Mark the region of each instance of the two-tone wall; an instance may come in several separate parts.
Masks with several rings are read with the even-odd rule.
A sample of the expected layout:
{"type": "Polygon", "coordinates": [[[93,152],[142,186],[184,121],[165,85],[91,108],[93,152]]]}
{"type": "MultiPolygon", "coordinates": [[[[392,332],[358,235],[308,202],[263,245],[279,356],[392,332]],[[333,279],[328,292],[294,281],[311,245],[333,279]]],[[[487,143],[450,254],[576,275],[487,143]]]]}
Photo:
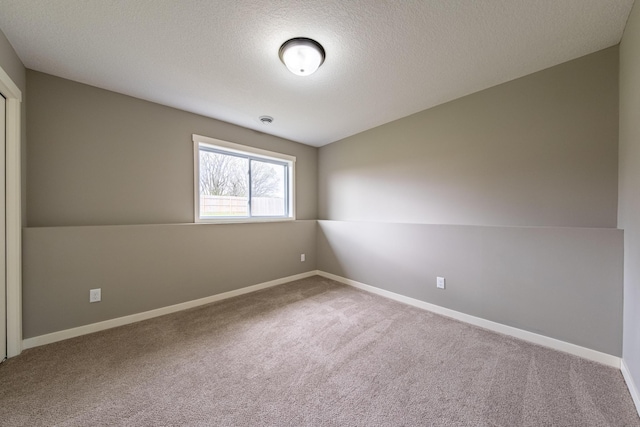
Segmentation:
{"type": "Polygon", "coordinates": [[[189,301],[310,271],[315,270],[316,225],[317,149],[208,118],[29,70],[27,74],[28,87],[27,226],[24,231],[23,333],[28,338],[189,301]],[[297,221],[255,224],[193,224],[194,182],[192,137],[194,133],[296,156],[296,205],[297,221]],[[90,304],[88,297],[91,288],[102,288],[102,302],[90,304]],[[306,253],[306,262],[300,263],[300,253],[306,253]]]}
{"type": "Polygon", "coordinates": [[[434,304],[616,356],[622,355],[622,232],[616,229],[618,176],[618,49],[614,47],[504,84],[316,149],[207,118],[32,71],[28,72],[27,226],[24,232],[24,337],[28,338],[179,303],[317,269],[434,304]],[[296,192],[298,221],[274,224],[193,225],[192,133],[195,133],[297,156],[296,192]],[[88,304],[88,289],[102,287],[103,302],[88,304]],[[435,289],[435,275],[447,277],[447,290],[435,289]],[[299,263],[299,253],[307,253],[307,263],[299,263]]]}
{"type": "Polygon", "coordinates": [[[623,372],[626,371],[628,382],[635,384],[635,402],[640,412],[640,4],[636,2],[629,18],[620,47],[620,120],[619,193],[618,226],[624,230],[624,317],[623,372]]]}
{"type": "Polygon", "coordinates": [[[318,266],[320,270],[437,305],[616,356],[622,355],[622,232],[616,229],[618,177],[618,47],[613,47],[471,95],[370,130],[319,149],[319,207],[318,266]],[[447,278],[446,290],[436,289],[436,275],[447,278]]]}

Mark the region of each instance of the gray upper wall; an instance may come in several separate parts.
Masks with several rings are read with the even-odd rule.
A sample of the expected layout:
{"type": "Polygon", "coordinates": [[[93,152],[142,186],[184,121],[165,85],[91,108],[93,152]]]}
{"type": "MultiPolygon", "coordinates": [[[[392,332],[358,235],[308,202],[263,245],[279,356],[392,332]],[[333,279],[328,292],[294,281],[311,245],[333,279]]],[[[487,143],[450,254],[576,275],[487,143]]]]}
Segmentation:
{"type": "Polygon", "coordinates": [[[4,71],[8,74],[13,81],[24,94],[26,87],[26,71],[24,66],[6,37],[0,30],[0,65],[4,71]]]}
{"type": "Polygon", "coordinates": [[[26,150],[26,70],[20,59],[2,31],[0,31],[0,66],[9,76],[18,87],[22,93],[23,97],[21,111],[21,150],[22,154],[21,158],[22,192],[21,196],[22,202],[22,219],[23,225],[26,221],[26,187],[24,184],[26,180],[26,157],[24,154],[26,150]]]}
{"type": "Polygon", "coordinates": [[[296,156],[296,213],[298,219],[317,219],[317,148],[311,147],[201,116],[34,71],[28,69],[28,133],[27,222],[28,227],[143,224],[193,223],[193,152],[192,133],[296,156]]]}
{"type": "Polygon", "coordinates": [[[616,227],[617,216],[618,140],[618,50],[616,46],[465,97],[367,131],[321,148],[319,155],[319,219],[441,224],[530,226],[616,227]]]}

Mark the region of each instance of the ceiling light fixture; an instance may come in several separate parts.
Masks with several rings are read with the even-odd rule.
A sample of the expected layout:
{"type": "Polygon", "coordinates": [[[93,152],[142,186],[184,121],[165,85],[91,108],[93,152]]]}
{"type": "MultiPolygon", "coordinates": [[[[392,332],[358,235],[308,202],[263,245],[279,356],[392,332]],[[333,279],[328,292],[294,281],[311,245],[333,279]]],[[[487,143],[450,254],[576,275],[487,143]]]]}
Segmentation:
{"type": "Polygon", "coordinates": [[[262,123],[267,125],[273,123],[274,120],[273,117],[265,115],[261,116],[260,115],[259,119],[262,123]]]}
{"type": "Polygon", "coordinates": [[[317,42],[308,38],[294,38],[287,41],[280,47],[279,54],[280,59],[291,72],[300,76],[307,76],[315,72],[325,60],[325,52],[323,47],[317,42]]]}

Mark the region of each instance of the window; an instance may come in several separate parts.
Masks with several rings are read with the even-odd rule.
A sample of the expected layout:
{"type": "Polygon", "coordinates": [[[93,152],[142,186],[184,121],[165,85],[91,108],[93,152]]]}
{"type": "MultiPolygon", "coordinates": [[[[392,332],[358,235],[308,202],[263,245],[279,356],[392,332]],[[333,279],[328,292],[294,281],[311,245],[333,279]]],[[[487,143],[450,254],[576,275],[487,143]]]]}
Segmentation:
{"type": "Polygon", "coordinates": [[[243,222],[294,219],[293,189],[295,157],[197,135],[193,135],[194,148],[195,206],[195,222],[243,222]]]}

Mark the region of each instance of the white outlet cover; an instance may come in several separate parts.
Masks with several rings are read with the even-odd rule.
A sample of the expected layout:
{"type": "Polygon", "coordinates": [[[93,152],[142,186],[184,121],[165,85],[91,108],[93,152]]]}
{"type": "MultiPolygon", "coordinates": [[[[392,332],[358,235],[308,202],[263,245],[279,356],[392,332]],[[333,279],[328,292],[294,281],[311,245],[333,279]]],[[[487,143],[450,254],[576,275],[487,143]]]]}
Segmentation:
{"type": "Polygon", "coordinates": [[[99,289],[91,289],[90,292],[90,303],[96,302],[100,302],[101,300],[101,288],[97,288],[99,289]]]}
{"type": "Polygon", "coordinates": [[[306,261],[306,257],[305,254],[301,254],[301,259],[300,257],[301,262],[305,262],[306,261]]]}
{"type": "Polygon", "coordinates": [[[437,288],[441,289],[445,289],[445,278],[443,277],[437,277],[437,288]]]}

